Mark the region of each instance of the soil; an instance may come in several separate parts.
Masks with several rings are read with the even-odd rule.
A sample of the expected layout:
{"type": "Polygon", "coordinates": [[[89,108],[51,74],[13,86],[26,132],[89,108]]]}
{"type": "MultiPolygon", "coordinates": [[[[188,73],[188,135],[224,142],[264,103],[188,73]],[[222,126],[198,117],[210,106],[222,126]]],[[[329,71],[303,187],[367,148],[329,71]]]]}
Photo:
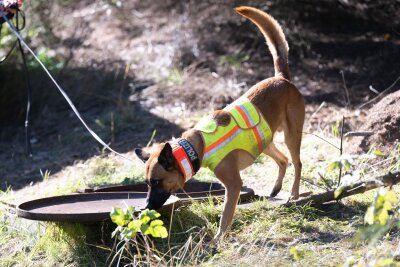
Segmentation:
{"type": "MultiPolygon", "coordinates": [[[[145,146],[156,129],[155,141],[162,141],[178,135],[185,129],[191,127],[201,114],[222,107],[240,95],[256,82],[273,75],[273,64],[263,38],[253,25],[234,13],[233,7],[244,4],[258,7],[269,12],[282,24],[290,46],[290,66],[293,82],[305,96],[307,117],[305,127],[309,133],[317,129],[327,130],[345,114],[347,118],[345,130],[374,129],[374,135],[364,140],[361,145],[365,149],[374,142],[382,142],[383,146],[398,139],[398,110],[395,100],[382,100],[375,108],[358,110],[357,106],[376,96],[370,87],[379,92],[388,87],[399,76],[398,59],[400,52],[400,22],[394,10],[399,10],[394,1],[378,2],[374,5],[366,1],[321,1],[316,6],[315,1],[235,1],[231,0],[201,1],[122,1],[122,7],[118,6],[119,1],[74,1],[66,3],[62,1],[31,1],[26,3],[28,42],[34,49],[45,47],[56,56],[47,64],[54,67],[58,61],[63,63],[61,68],[51,70],[91,127],[114,148],[121,152],[129,152],[136,146],[145,146]]],[[[0,66],[0,189],[10,187],[17,189],[41,180],[41,171],[57,172],[74,163],[102,153],[103,148],[92,139],[38,66],[29,61],[33,94],[30,137],[33,149],[33,157],[27,157],[25,151],[24,117],[25,109],[25,76],[18,56],[15,52],[8,61],[0,66]]],[[[393,87],[393,92],[400,88],[398,84],[393,87]]],[[[7,49],[0,47],[0,53],[7,49]]]]}
{"type": "Polygon", "coordinates": [[[400,90],[385,97],[373,106],[369,111],[364,124],[360,130],[362,131],[371,132],[371,135],[363,138],[358,147],[364,151],[368,151],[371,146],[375,146],[387,154],[400,143],[400,90]]]}

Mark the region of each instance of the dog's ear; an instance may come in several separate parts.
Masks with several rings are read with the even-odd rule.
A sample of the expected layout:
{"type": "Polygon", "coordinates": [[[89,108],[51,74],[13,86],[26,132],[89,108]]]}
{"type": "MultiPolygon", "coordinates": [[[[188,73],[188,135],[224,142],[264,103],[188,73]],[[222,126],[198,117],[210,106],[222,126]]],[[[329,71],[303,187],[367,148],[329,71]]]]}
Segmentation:
{"type": "Polygon", "coordinates": [[[149,159],[150,155],[149,153],[141,149],[137,148],[135,148],[134,151],[135,153],[138,157],[140,159],[144,162],[145,162],[149,159]]]}
{"type": "Polygon", "coordinates": [[[171,170],[171,169],[173,166],[173,160],[174,160],[172,148],[170,144],[169,143],[165,143],[164,147],[160,153],[159,157],[158,158],[158,163],[166,170],[171,170]]]}

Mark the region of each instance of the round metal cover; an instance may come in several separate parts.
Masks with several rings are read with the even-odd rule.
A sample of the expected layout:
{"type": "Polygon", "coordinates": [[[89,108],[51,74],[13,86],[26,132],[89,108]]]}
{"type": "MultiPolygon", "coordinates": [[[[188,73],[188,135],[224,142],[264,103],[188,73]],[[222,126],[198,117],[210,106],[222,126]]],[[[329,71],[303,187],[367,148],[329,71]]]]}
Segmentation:
{"type": "MultiPolygon", "coordinates": [[[[17,208],[17,216],[33,220],[48,221],[81,222],[96,222],[110,219],[110,212],[113,207],[123,207],[121,208],[132,206],[137,210],[145,208],[146,204],[146,197],[147,193],[139,192],[112,192],[108,193],[94,193],[76,194],[53,197],[42,198],[22,203],[17,208]]],[[[179,199],[175,197],[170,197],[162,208],[166,209],[179,199]]]]}
{"type": "MultiPolygon", "coordinates": [[[[110,219],[110,212],[113,207],[126,207],[133,206],[138,210],[145,208],[147,192],[148,188],[146,184],[138,184],[134,185],[116,186],[93,189],[87,189],[83,190],[84,193],[37,199],[20,204],[17,208],[17,216],[33,220],[50,221],[79,222],[96,222],[110,219]]],[[[203,200],[210,197],[220,197],[225,195],[225,189],[219,183],[194,182],[186,184],[183,191],[178,191],[175,196],[171,196],[160,210],[166,210],[171,209],[173,203],[177,207],[185,204],[190,201],[203,200]]],[[[243,187],[240,196],[240,202],[245,202],[254,197],[254,193],[252,189],[243,187]]]]}
{"type": "MultiPolygon", "coordinates": [[[[199,182],[189,182],[185,184],[183,190],[179,189],[175,195],[181,199],[202,198],[210,196],[210,195],[214,196],[225,195],[225,189],[220,183],[199,182]]],[[[83,193],[104,192],[148,192],[148,184],[141,184],[124,185],[92,188],[84,188],[79,191],[83,193]]]]}
{"type": "MultiPolygon", "coordinates": [[[[211,196],[214,197],[225,196],[225,189],[222,185],[218,183],[200,182],[196,181],[192,181],[185,184],[184,188],[178,190],[175,194],[180,200],[180,202],[186,202],[192,200],[202,200],[207,198],[211,196]]],[[[85,193],[92,192],[143,192],[143,193],[147,192],[148,188],[147,184],[135,184],[131,185],[126,185],[112,186],[96,188],[89,188],[81,189],[80,191],[85,193]]],[[[255,196],[253,190],[246,187],[242,187],[240,195],[240,202],[242,203],[248,201],[255,196]]]]}

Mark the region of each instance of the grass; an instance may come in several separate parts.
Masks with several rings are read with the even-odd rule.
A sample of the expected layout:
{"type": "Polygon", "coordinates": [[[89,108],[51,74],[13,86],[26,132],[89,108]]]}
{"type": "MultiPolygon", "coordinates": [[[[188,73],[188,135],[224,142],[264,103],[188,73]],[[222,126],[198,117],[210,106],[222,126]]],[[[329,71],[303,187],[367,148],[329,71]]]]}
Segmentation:
{"type": "Polygon", "coordinates": [[[236,70],[240,69],[240,68],[244,62],[248,61],[250,57],[250,55],[243,52],[236,52],[236,53],[229,55],[225,55],[220,57],[219,62],[222,65],[227,65],[231,67],[232,69],[236,70]]]}
{"type": "MultiPolygon", "coordinates": [[[[209,246],[208,243],[217,231],[222,206],[211,200],[176,209],[173,213],[164,213],[161,217],[170,231],[169,239],[154,239],[152,262],[156,264],[194,266],[192,265],[215,266],[279,266],[354,266],[366,266],[388,266],[389,261],[399,254],[399,232],[395,228],[388,234],[373,244],[361,239],[355,239],[362,233],[364,213],[373,199],[373,192],[346,198],[341,203],[328,205],[318,209],[306,206],[289,208],[273,207],[266,201],[255,201],[250,209],[238,209],[230,232],[217,249],[209,246]]],[[[74,224],[61,224],[34,222],[16,218],[12,208],[0,204],[0,266],[101,266],[109,264],[112,257],[118,254],[111,238],[112,225],[93,226],[74,224]]],[[[42,182],[16,192],[9,190],[1,194],[1,201],[18,201],[27,196],[32,197],[67,194],[75,191],[79,188],[139,182],[143,176],[143,165],[138,161],[134,163],[104,155],[78,163],[55,174],[44,171],[42,182]]],[[[338,170],[327,168],[338,155],[338,151],[328,144],[312,136],[304,137],[302,152],[303,158],[303,176],[310,178],[310,182],[302,182],[302,190],[321,191],[322,180],[312,179],[320,174],[328,179],[337,176],[338,170]]],[[[356,157],[348,172],[349,176],[356,171],[367,177],[399,170],[400,147],[397,143],[391,153],[386,156],[376,156],[373,149],[370,153],[356,157]]],[[[262,155],[253,165],[242,173],[245,185],[260,189],[257,192],[267,194],[264,190],[271,187],[278,170],[276,163],[262,155]]],[[[210,170],[202,169],[195,178],[205,181],[216,181],[210,170]]],[[[289,165],[283,189],[288,192],[292,183],[293,167],[289,165]]],[[[121,261],[126,263],[134,259],[125,253],[121,255],[121,261]]],[[[338,142],[337,138],[323,136],[333,142],[338,142]]],[[[400,192],[396,186],[394,190],[399,198],[400,192]]],[[[137,263],[145,263],[141,259],[135,258],[137,263]]]]}

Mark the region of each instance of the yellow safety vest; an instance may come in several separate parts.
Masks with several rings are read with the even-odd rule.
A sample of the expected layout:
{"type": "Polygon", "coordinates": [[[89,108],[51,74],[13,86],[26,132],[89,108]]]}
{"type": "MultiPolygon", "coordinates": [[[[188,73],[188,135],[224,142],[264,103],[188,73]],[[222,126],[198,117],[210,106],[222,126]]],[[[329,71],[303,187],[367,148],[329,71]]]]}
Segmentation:
{"type": "Polygon", "coordinates": [[[202,167],[207,167],[213,171],[224,158],[231,152],[235,150],[242,150],[246,151],[255,159],[259,156],[266,147],[273,137],[268,123],[258,109],[245,97],[242,97],[223,109],[231,114],[231,118],[230,123],[226,126],[221,126],[214,120],[210,117],[206,117],[199,121],[195,128],[201,132],[204,143],[204,149],[203,154],[202,167]]]}

